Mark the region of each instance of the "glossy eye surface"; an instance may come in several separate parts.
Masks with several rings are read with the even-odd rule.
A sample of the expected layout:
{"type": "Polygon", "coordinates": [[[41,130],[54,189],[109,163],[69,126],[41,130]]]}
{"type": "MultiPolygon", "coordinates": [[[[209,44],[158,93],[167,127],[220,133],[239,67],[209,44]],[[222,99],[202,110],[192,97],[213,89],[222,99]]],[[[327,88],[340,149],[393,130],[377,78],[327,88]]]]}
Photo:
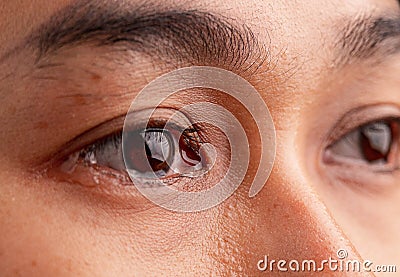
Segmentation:
{"type": "Polygon", "coordinates": [[[328,148],[333,158],[345,158],[363,162],[369,164],[386,164],[397,159],[397,152],[399,141],[398,135],[399,125],[399,120],[385,120],[383,121],[378,121],[366,124],[352,131],[341,138],[328,148]]]}
{"type": "Polygon", "coordinates": [[[169,130],[165,128],[149,128],[145,129],[140,129],[128,132],[125,132],[125,144],[122,148],[122,133],[109,136],[83,150],[80,155],[86,162],[120,171],[124,171],[128,169],[135,172],[141,177],[149,177],[153,176],[162,177],[168,177],[199,170],[202,168],[202,159],[200,153],[200,141],[193,130],[186,130],[182,132],[172,128],[169,130]]]}
{"type": "Polygon", "coordinates": [[[160,176],[164,176],[168,173],[174,157],[173,155],[174,151],[174,143],[173,139],[168,131],[164,131],[161,129],[151,129],[141,132],[128,132],[126,141],[128,142],[124,153],[127,168],[131,170],[135,170],[141,173],[152,172],[160,176]]]}

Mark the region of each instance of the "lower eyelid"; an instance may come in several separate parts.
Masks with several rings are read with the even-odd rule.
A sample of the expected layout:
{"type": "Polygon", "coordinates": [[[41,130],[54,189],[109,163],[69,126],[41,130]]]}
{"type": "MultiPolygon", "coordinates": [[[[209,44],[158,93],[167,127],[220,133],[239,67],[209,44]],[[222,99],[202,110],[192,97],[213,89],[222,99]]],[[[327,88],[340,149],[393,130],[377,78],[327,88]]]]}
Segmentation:
{"type": "Polygon", "coordinates": [[[57,186],[63,186],[66,192],[76,195],[81,195],[84,199],[85,203],[91,207],[98,207],[102,210],[106,209],[117,210],[123,212],[135,213],[145,211],[156,207],[153,203],[146,199],[135,187],[127,174],[125,174],[96,166],[87,165],[83,163],[78,163],[74,172],[64,172],[57,168],[52,168],[46,171],[41,178],[47,178],[57,183],[57,186]]]}
{"type": "MultiPolygon", "coordinates": [[[[322,157],[322,161],[325,166],[333,166],[331,167],[341,168],[341,170],[351,170],[354,172],[360,169],[362,172],[375,173],[380,174],[378,173],[386,174],[394,171],[399,167],[395,163],[390,166],[378,164],[367,164],[366,162],[360,161],[356,159],[347,157],[342,157],[332,154],[329,149],[324,152],[322,157]]],[[[329,170],[328,168],[325,170],[329,170]]]]}
{"type": "Polygon", "coordinates": [[[46,173],[48,177],[56,179],[58,181],[73,183],[73,184],[88,187],[93,187],[97,186],[101,184],[109,185],[128,186],[132,186],[132,182],[126,172],[114,170],[110,168],[106,168],[96,165],[91,165],[84,161],[79,159],[72,164],[63,167],[63,165],[50,168],[46,173]]]}
{"type": "MultiPolygon", "coordinates": [[[[136,197],[142,198],[142,196],[135,186],[133,182],[130,178],[127,173],[125,173],[95,165],[88,165],[81,161],[74,167],[73,171],[68,172],[62,171],[57,167],[46,172],[46,177],[54,180],[58,182],[66,183],[73,186],[83,187],[88,189],[97,191],[109,195],[136,197]]],[[[185,191],[194,191],[206,189],[208,183],[207,180],[208,176],[202,176],[199,178],[180,176],[173,178],[163,178],[155,180],[136,180],[141,183],[141,187],[145,186],[156,189],[159,186],[173,186],[175,189],[185,191]]]]}
{"type": "Polygon", "coordinates": [[[327,182],[333,187],[337,189],[341,189],[348,188],[362,194],[367,193],[365,194],[377,195],[389,192],[394,189],[397,189],[398,185],[397,179],[400,179],[400,169],[398,168],[388,172],[383,171],[378,174],[376,172],[365,170],[358,170],[354,167],[333,165],[328,168],[323,167],[322,172],[324,172],[324,178],[327,178],[327,182]]]}

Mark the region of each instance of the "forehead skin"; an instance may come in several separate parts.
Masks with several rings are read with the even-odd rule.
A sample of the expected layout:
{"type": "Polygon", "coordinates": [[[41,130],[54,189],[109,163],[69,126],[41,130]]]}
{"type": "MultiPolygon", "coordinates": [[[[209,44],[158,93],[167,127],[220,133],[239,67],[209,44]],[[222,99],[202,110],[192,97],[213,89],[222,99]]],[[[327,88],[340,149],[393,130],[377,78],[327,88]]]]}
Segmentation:
{"type": "MultiPolygon", "coordinates": [[[[330,76],[337,52],[334,46],[346,19],[366,14],[380,16],[399,10],[397,1],[385,0],[323,1],[317,0],[301,1],[162,1],[162,6],[186,9],[196,9],[222,15],[238,25],[246,24],[263,44],[267,46],[276,65],[272,73],[263,67],[251,78],[270,109],[276,125],[278,146],[276,165],[268,184],[268,191],[262,191],[259,197],[251,201],[246,198],[247,192],[244,188],[219,207],[200,214],[173,215],[161,210],[150,214],[143,219],[127,210],[111,211],[88,211],[91,216],[109,212],[109,217],[101,215],[95,223],[87,223],[81,213],[82,205],[76,200],[62,198],[60,188],[53,188],[55,195],[43,188],[23,189],[31,182],[12,174],[12,167],[7,167],[5,158],[0,158],[3,163],[0,183],[16,184],[10,187],[1,187],[0,202],[5,208],[0,214],[1,225],[5,226],[4,239],[0,238],[0,270],[12,270],[9,275],[21,275],[93,276],[132,275],[132,271],[147,275],[183,275],[187,272],[197,272],[201,276],[211,271],[221,275],[245,274],[254,276],[257,272],[254,264],[267,253],[272,253],[277,258],[299,259],[304,258],[327,259],[339,248],[347,249],[351,258],[358,258],[363,246],[348,236],[327,209],[303,172],[300,165],[296,165],[294,133],[303,119],[298,114],[325,92],[319,90],[330,76]],[[69,202],[77,205],[69,210],[61,204],[69,202]],[[14,254],[1,258],[8,249],[14,254]],[[21,230],[15,241],[16,230],[21,230]],[[53,195],[43,200],[43,196],[53,195]],[[18,193],[12,190],[19,187],[18,193]]],[[[73,1],[20,0],[16,1],[4,1],[0,5],[0,57],[4,56],[23,42],[26,37],[54,14],[73,1]]],[[[17,68],[16,61],[23,64],[25,52],[20,56],[0,63],[0,98],[9,103],[20,101],[6,95],[11,85],[1,82],[3,76],[17,68]]],[[[155,70],[146,76],[149,81],[163,72],[155,70]]],[[[123,1],[128,9],[137,2],[123,1]]],[[[88,200],[80,195],[79,201],[88,200]]],[[[47,101],[39,96],[38,101],[47,101]]]]}

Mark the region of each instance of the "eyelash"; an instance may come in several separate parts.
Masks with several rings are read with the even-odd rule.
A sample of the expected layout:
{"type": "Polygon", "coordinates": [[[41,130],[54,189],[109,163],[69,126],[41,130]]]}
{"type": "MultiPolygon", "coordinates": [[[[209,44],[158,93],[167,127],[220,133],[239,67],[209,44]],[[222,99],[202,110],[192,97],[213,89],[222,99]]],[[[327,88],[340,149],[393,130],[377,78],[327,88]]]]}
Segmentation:
{"type": "MultiPolygon", "coordinates": [[[[337,139],[333,140],[327,148],[330,152],[341,151],[345,151],[347,147],[359,147],[363,140],[371,143],[369,147],[375,151],[378,152],[378,151],[390,153],[393,147],[396,147],[398,143],[399,137],[398,131],[400,123],[400,118],[391,117],[375,120],[362,124],[357,127],[347,131],[337,139]],[[377,148],[378,146],[373,146],[374,142],[373,141],[374,138],[379,140],[378,143],[383,143],[382,139],[382,134],[386,140],[386,150],[377,148]],[[378,138],[379,134],[381,137],[378,138]]],[[[371,161],[366,153],[354,153],[356,150],[361,152],[365,149],[360,148],[358,149],[354,149],[353,154],[357,154],[359,157],[346,156],[347,152],[343,157],[347,157],[348,160],[365,159],[366,163],[374,163],[375,158],[370,155],[371,161]]],[[[335,160],[331,156],[325,161],[330,162],[334,162],[335,160]]]]}
{"type": "MultiPolygon", "coordinates": [[[[118,131],[99,140],[80,151],[78,156],[81,161],[83,161],[86,166],[95,166],[106,167],[123,172],[126,171],[126,165],[122,155],[123,131],[118,131]],[[110,163],[108,165],[105,161],[98,160],[97,157],[107,152],[111,152],[111,155],[118,156],[122,158],[117,161],[119,163],[117,168],[110,163]]],[[[167,128],[163,120],[152,120],[147,128],[132,130],[133,133],[140,134],[148,134],[149,132],[153,132],[149,137],[156,140],[159,144],[166,134],[169,134],[168,128],[171,133],[174,132],[180,134],[179,143],[184,143],[184,145],[179,144],[179,147],[183,146],[189,148],[188,150],[197,153],[202,143],[199,128],[195,125],[192,126],[183,130],[177,124],[170,124],[167,128]]]]}
{"type": "Polygon", "coordinates": [[[105,150],[107,146],[111,144],[115,149],[119,149],[118,148],[122,142],[122,131],[119,131],[103,138],[90,145],[79,152],[79,158],[81,159],[89,165],[93,165],[97,163],[96,162],[94,155],[96,150],[99,151],[103,151],[105,150]]]}
{"type": "MultiPolygon", "coordinates": [[[[101,137],[99,139],[84,143],[80,140],[75,146],[86,144],[86,147],[74,147],[75,151],[68,158],[63,167],[68,169],[63,171],[68,173],[67,180],[76,179],[82,178],[77,183],[85,184],[86,180],[93,179],[91,176],[102,176],[100,181],[96,181],[95,184],[104,183],[110,183],[121,186],[130,186],[133,184],[126,171],[126,165],[124,159],[120,160],[121,164],[120,168],[113,168],[107,164],[100,163],[94,158],[96,153],[101,153],[111,149],[115,150],[119,150],[123,142],[123,132],[120,128],[121,124],[114,124],[115,130],[120,129],[105,136],[103,130],[107,130],[114,125],[107,122],[94,129],[93,133],[83,135],[84,139],[88,137],[101,137]],[[70,177],[75,173],[69,169],[74,167],[78,164],[81,175],[84,170],[85,180],[81,177],[70,177]],[[98,132],[100,128],[102,131],[98,132]]],[[[396,133],[396,145],[400,147],[400,116],[397,108],[384,110],[381,106],[371,107],[363,107],[355,112],[348,114],[331,130],[328,142],[323,149],[322,153],[326,154],[327,150],[338,141],[342,139],[347,135],[369,124],[380,122],[395,121],[398,127],[396,133]]],[[[361,164],[357,164],[352,161],[341,159],[332,159],[332,156],[327,159],[325,154],[322,158],[323,163],[328,166],[333,165],[328,171],[332,170],[333,176],[336,175],[332,181],[336,182],[340,179],[346,183],[366,184],[370,181],[364,176],[360,176],[360,173],[373,177],[369,174],[385,173],[386,175],[390,171],[386,168],[374,169],[373,165],[367,163],[361,164]]],[[[208,129],[205,129],[197,124],[190,125],[186,123],[185,126],[191,125],[184,130],[179,123],[168,124],[168,127],[178,132],[183,134],[185,143],[194,151],[198,151],[202,144],[207,141],[204,134],[209,138],[214,139],[208,129]]],[[[146,130],[167,128],[166,125],[167,120],[162,119],[166,116],[162,115],[151,119],[145,129],[142,124],[133,123],[131,131],[138,131],[145,132],[146,130]]],[[[177,174],[170,177],[167,172],[167,178],[162,178],[162,182],[167,185],[172,185],[193,184],[193,178],[184,174],[177,174]]],[[[132,122],[141,121],[136,119],[136,114],[132,118],[132,122]]],[[[395,168],[391,172],[400,171],[400,168],[395,168]]],[[[147,183],[152,186],[151,180],[147,183]]]]}
{"type": "Polygon", "coordinates": [[[362,192],[377,194],[385,191],[384,188],[395,187],[400,176],[400,113],[397,107],[378,105],[374,106],[364,107],[349,113],[330,131],[328,143],[323,147],[320,167],[320,175],[325,177],[327,182],[332,186],[337,188],[346,187],[362,192]],[[370,128],[379,132],[365,137],[359,136],[366,130],[370,128]],[[379,143],[378,148],[373,147],[374,141],[379,143]],[[361,142],[367,142],[371,143],[366,145],[361,142]],[[373,149],[373,152],[364,151],[373,149]],[[390,143],[387,141],[390,135],[390,143]]]}

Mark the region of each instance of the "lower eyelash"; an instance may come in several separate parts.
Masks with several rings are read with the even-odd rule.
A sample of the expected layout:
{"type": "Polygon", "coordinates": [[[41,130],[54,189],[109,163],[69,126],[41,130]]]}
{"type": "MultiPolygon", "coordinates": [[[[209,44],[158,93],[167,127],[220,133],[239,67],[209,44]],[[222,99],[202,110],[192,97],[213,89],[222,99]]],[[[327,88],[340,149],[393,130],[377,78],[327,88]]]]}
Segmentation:
{"type": "Polygon", "coordinates": [[[118,151],[122,144],[122,131],[115,133],[108,136],[80,151],[79,156],[82,159],[86,162],[90,164],[96,164],[96,152],[104,152],[106,149],[110,144],[118,151]]]}

